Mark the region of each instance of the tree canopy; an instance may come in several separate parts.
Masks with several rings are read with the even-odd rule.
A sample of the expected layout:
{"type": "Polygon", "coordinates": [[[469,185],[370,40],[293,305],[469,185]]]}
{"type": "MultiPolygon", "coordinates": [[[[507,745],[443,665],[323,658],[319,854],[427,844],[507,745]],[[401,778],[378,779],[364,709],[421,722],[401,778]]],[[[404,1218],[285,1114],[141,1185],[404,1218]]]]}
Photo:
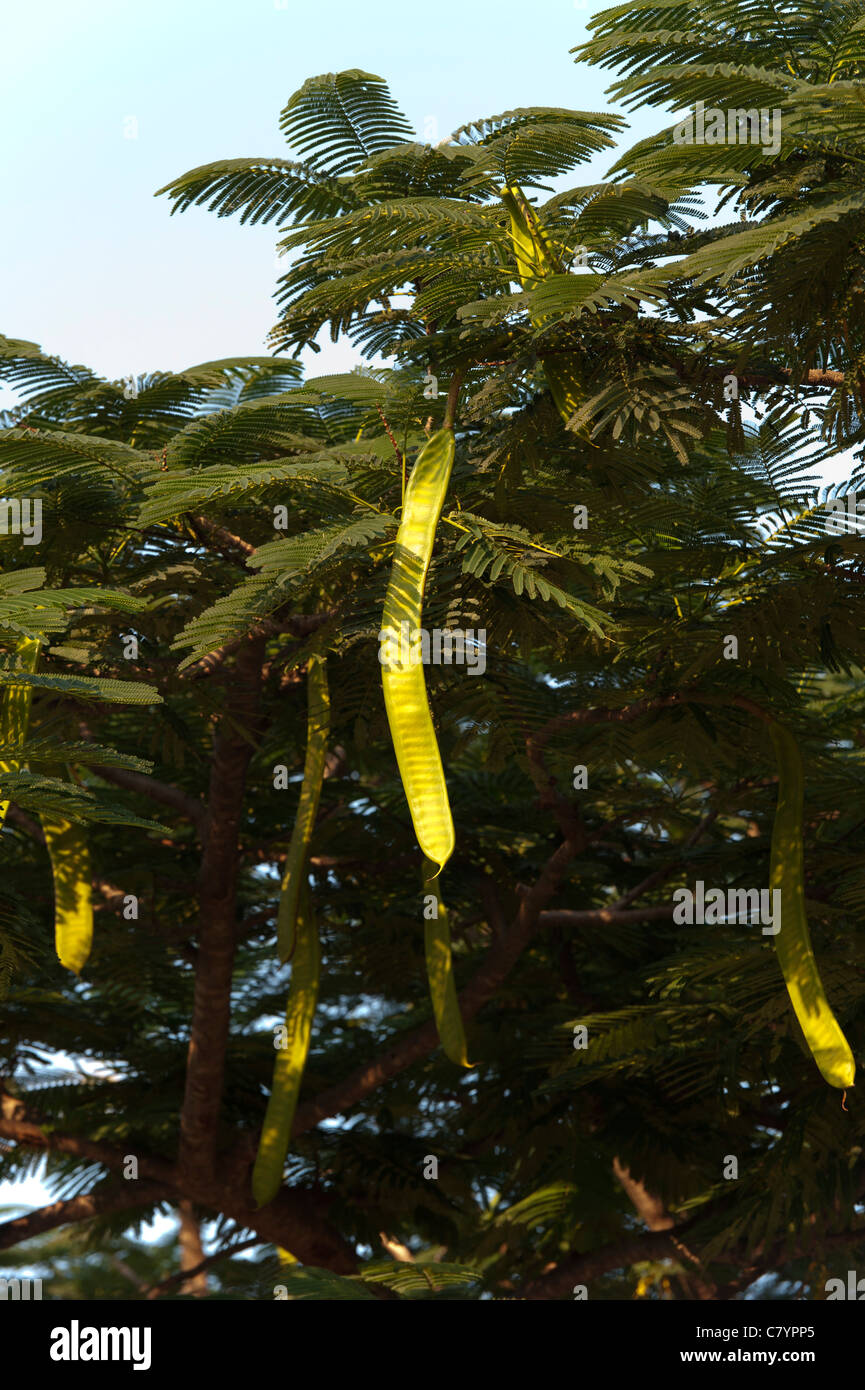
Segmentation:
{"type": "Polygon", "coordinates": [[[312,77],[287,101],[279,123],[293,158],[223,160],[177,177],[162,190],[177,212],[194,205],[276,227],[286,259],[269,357],[240,357],[113,383],[23,340],[0,338],[0,378],[20,393],[0,432],[0,471],[7,500],[41,502],[41,543],[9,523],[0,539],[0,801],[7,801],[0,894],[0,1177],[19,1177],[43,1161],[60,1204],[0,1225],[0,1249],[89,1297],[198,1294],[134,1235],[157,1209],[216,1222],[211,1297],[508,1299],[735,1298],[766,1275],[772,1297],[796,1288],[815,1298],[864,1246],[858,1092],[827,1084],[788,995],[789,965],[763,918],[732,911],[689,924],[675,909],[680,891],[795,890],[795,849],[778,847],[788,820],[802,841],[801,893],[822,988],[855,1055],[865,1027],[863,935],[865,546],[854,521],[865,415],[862,144],[865,5],[834,0],[641,0],[600,13],[576,58],[614,70],[613,99],[658,108],[659,134],[623,151],[621,115],[534,106],[468,122],[437,147],[418,143],[381,77],[357,70],[312,77]],[[424,629],[484,633],[483,666],[435,661],[424,669],[455,830],[454,850],[431,891],[382,696],[381,621],[416,460],[441,431],[453,433],[454,459],[423,597],[424,629]],[[258,1206],[251,1182],[290,987],[294,998],[319,942],[309,1053],[293,1051],[297,1106],[275,1196],[258,1206]],[[780,143],[676,143],[669,114],[694,106],[780,112],[780,143]],[[370,365],[342,376],[304,377],[296,358],[326,331],[355,345],[370,365]],[[446,1008],[426,980],[432,949],[444,953],[440,989],[455,987],[469,1066],[454,1061],[446,1008]],[[607,181],[550,188],[605,149],[616,159],[607,181]],[[827,488],[819,470],[850,450],[849,478],[827,488]],[[287,881],[293,931],[276,943],[287,881]],[[784,813],[800,767],[805,806],[784,813]],[[736,220],[707,217],[710,193],[736,220]]]}

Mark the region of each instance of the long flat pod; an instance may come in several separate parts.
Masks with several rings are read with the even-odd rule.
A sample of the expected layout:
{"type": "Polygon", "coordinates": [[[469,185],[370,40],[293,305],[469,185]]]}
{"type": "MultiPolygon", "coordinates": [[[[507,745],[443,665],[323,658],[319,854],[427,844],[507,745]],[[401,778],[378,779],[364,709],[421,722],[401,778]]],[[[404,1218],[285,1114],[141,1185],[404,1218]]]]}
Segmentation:
{"type": "Polygon", "coordinates": [[[446,1055],[456,1064],[466,1067],[474,1066],[468,1061],[463,1023],[459,1008],[452,965],[450,932],[447,911],[441,897],[438,877],[433,871],[435,866],[426,860],[424,868],[424,886],[426,896],[435,898],[434,911],[425,910],[425,953],[430,993],[439,1037],[446,1055]]]}
{"type": "MultiPolygon", "coordinates": [[[[534,211],[519,188],[514,185],[501,189],[500,198],[510,216],[510,232],[521,285],[526,290],[532,290],[545,279],[560,270],[555,254],[545,239],[534,211]]],[[[566,424],[581,403],[583,393],[578,374],[565,353],[557,357],[544,360],[544,372],[559,413],[566,424]]],[[[535,329],[543,327],[544,319],[536,314],[530,318],[535,329]]]]}
{"type": "Polygon", "coordinates": [[[395,547],[391,576],[384,604],[382,628],[385,641],[381,651],[385,705],[401,777],[417,839],[424,854],[440,871],[454,851],[455,835],[443,769],[429,707],[421,658],[418,650],[424,589],[435,537],[453,465],[455,446],[453,430],[446,428],[435,433],[422,450],[411,471],[395,547]]]}
{"type": "Polygon", "coordinates": [[[41,820],[52,865],[55,901],[55,947],[61,964],[78,974],[88,959],[93,937],[93,915],[91,893],[90,857],[85,826],[43,814],[41,820]]]}
{"type": "Polygon", "coordinates": [[[320,944],[308,886],[304,881],[299,894],[291,982],[286,1012],[284,1045],[277,1050],[272,1088],[262,1129],[252,1180],[253,1196],[260,1207],[270,1202],[279,1190],[303,1073],[306,1061],[318,992],[320,965],[320,944]]]}
{"type": "MultiPolygon", "coordinates": [[[[0,751],[7,754],[22,749],[27,733],[33,688],[28,685],[12,685],[5,688],[0,704],[0,751]]],[[[39,639],[25,638],[16,645],[16,663],[23,672],[32,673],[36,670],[41,644],[39,639]]],[[[0,780],[5,773],[18,771],[21,765],[18,759],[7,757],[0,759],[0,780]]],[[[0,828],[4,823],[10,802],[9,798],[0,800],[0,828]]]]}
{"type": "Polygon", "coordinates": [[[777,760],[779,780],[778,799],[771,844],[770,889],[781,891],[781,926],[775,937],[775,947],[792,1005],[814,1059],[825,1080],[834,1087],[847,1088],[854,1084],[855,1062],[851,1049],[831,1009],[820,978],[811,943],[805,908],[803,832],[804,778],[800,751],[791,733],[773,721],[769,726],[777,760]]]}
{"type": "Polygon", "coordinates": [[[330,703],[326,664],[324,657],[312,656],[309,661],[307,677],[308,706],[306,755],[299,804],[290,842],[281,889],[277,926],[277,941],[280,960],[286,961],[292,953],[300,891],[306,879],[308,853],[321,793],[329,733],[330,703]]]}

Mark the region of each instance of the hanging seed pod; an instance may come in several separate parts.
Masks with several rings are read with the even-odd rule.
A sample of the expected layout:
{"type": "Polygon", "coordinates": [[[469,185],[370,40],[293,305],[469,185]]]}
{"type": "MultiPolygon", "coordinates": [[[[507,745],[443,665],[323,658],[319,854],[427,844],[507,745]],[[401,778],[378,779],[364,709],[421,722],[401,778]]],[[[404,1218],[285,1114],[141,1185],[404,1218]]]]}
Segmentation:
{"type": "Polygon", "coordinates": [[[800,750],[790,732],[773,721],[769,727],[776,755],[779,778],[778,800],[771,845],[770,888],[781,891],[781,926],[775,937],[775,947],[792,1005],[808,1046],[820,1071],[829,1084],[840,1089],[854,1085],[855,1062],[851,1049],[831,1009],[820,978],[811,943],[805,909],[803,831],[804,780],[800,750]]]}
{"type": "Polygon", "coordinates": [[[320,969],[320,944],[308,886],[305,879],[298,895],[294,935],[295,939],[290,990],[286,1009],[284,1045],[277,1050],[272,1088],[262,1129],[252,1180],[253,1194],[259,1208],[269,1203],[279,1190],[310,1040],[312,1024],[317,1001],[320,969]]]}
{"type": "Polygon", "coordinates": [[[280,960],[284,962],[290,957],[294,941],[299,895],[306,878],[308,854],[321,793],[330,727],[330,703],[326,661],[322,656],[312,656],[309,662],[307,678],[308,703],[306,756],[298,810],[291,837],[281,889],[277,927],[277,943],[280,960]]]}
{"type": "MultiPolygon", "coordinates": [[[[27,733],[33,688],[28,685],[9,685],[4,688],[0,703],[0,753],[7,755],[22,749],[27,733]]],[[[27,674],[35,672],[41,645],[40,640],[27,638],[19,642],[16,648],[16,665],[27,674]]],[[[0,761],[0,780],[5,773],[16,772],[20,769],[20,761],[12,757],[4,756],[0,761]]],[[[10,800],[0,798],[0,828],[4,823],[10,800]]]]}
{"type": "Polygon", "coordinates": [[[418,649],[425,585],[437,528],[453,465],[455,446],[453,430],[446,427],[433,435],[421,452],[410,474],[382,618],[382,656],[384,700],[400,773],[417,839],[425,857],[425,887],[435,895],[437,916],[425,921],[426,956],[435,1020],[446,1055],[459,1064],[467,1067],[466,1048],[454,983],[447,916],[440,894],[439,875],[454,850],[455,834],[442,764],[429,706],[422,663],[418,649]]]}
{"type": "Polygon", "coordinates": [[[415,648],[421,624],[424,589],[436,532],[452,468],[455,449],[453,430],[442,429],[430,439],[415,462],[408,483],[382,619],[382,630],[390,642],[383,650],[383,687],[386,710],[399,768],[417,838],[424,855],[441,870],[454,850],[455,836],[445,780],[429,706],[422,663],[415,648]]]}
{"type": "MultiPolygon", "coordinates": [[[[546,278],[561,271],[558,259],[543,233],[534,210],[518,187],[509,186],[500,191],[500,198],[510,216],[510,232],[520,281],[524,290],[534,289],[546,278]]],[[[578,374],[569,354],[563,354],[555,358],[550,357],[544,363],[544,373],[557,408],[563,420],[567,424],[584,397],[578,374]]],[[[535,313],[530,316],[533,327],[539,330],[544,324],[544,317],[535,313]]]]}
{"type": "Polygon", "coordinates": [[[426,895],[435,897],[435,913],[425,918],[425,953],[430,993],[439,1037],[446,1055],[458,1065],[469,1068],[473,1065],[467,1059],[465,1034],[459,1007],[452,965],[450,932],[447,911],[441,897],[438,875],[434,872],[435,866],[427,859],[424,868],[424,886],[426,895]]]}
{"type": "Polygon", "coordinates": [[[61,964],[78,974],[89,957],[93,933],[90,857],[85,826],[43,814],[41,821],[52,866],[55,901],[55,948],[61,964]]]}

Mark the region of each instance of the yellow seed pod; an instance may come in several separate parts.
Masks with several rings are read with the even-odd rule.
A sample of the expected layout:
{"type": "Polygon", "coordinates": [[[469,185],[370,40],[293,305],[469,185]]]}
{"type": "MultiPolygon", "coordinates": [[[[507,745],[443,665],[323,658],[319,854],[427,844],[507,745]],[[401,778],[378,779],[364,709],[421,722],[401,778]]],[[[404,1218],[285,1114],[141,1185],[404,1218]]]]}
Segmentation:
{"type": "MultiPolygon", "coordinates": [[[[534,210],[518,187],[509,185],[500,191],[500,198],[510,216],[510,233],[520,282],[525,290],[533,290],[544,280],[560,271],[556,255],[543,233],[534,210]]],[[[576,367],[568,353],[544,361],[544,373],[557,408],[564,422],[568,421],[577,409],[584,395],[576,367]]],[[[538,329],[544,326],[544,317],[535,313],[530,316],[533,327],[538,329]]]]}
{"type": "Polygon", "coordinates": [[[78,974],[89,957],[93,933],[90,857],[85,827],[43,813],[41,820],[52,867],[55,899],[55,947],[61,964],[78,974]]]}
{"type": "Polygon", "coordinates": [[[454,851],[455,835],[443,769],[429,707],[423,668],[415,645],[421,625],[424,589],[437,527],[451,473],[455,450],[453,430],[441,429],[428,441],[415,463],[409,479],[382,618],[383,645],[381,650],[384,700],[399,769],[417,839],[424,854],[440,871],[454,851]]]}
{"type": "Polygon", "coordinates": [[[827,1082],[836,1088],[849,1088],[854,1084],[855,1062],[851,1049],[831,1009],[820,978],[811,943],[805,909],[803,831],[804,780],[801,755],[790,732],[773,721],[769,727],[776,755],[779,778],[778,800],[771,843],[770,889],[781,889],[781,926],[775,937],[775,948],[793,1008],[816,1064],[827,1082]]]}

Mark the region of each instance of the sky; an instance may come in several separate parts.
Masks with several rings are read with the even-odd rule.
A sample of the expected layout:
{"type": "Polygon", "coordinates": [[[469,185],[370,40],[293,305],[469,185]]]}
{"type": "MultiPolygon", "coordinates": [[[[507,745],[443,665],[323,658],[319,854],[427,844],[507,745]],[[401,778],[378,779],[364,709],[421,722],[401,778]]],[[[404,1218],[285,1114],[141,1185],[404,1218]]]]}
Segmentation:
{"type": "MultiPolygon", "coordinates": [[[[0,100],[4,140],[0,160],[7,212],[0,227],[0,333],[39,343],[46,351],[115,379],[151,370],[176,370],[220,357],[269,352],[265,339],[278,314],[272,296],[277,274],[274,225],[252,227],[198,208],[170,216],[171,200],[154,192],[178,175],[215,159],[289,154],[277,124],[285,100],[311,75],[357,67],[384,77],[420,137],[442,139],[461,124],[519,106],[548,105],[603,111],[611,75],[576,63],[568,50],[585,38],[590,0],[437,0],[435,6],[398,0],[318,0],[152,0],[146,5],[125,0],[41,0],[39,6],[11,6],[4,21],[6,61],[0,100]]],[[[328,344],[313,360],[312,374],[345,369],[359,361],[350,346],[328,344]]],[[[657,128],[658,115],[638,114],[633,138],[657,128]]],[[[602,176],[613,157],[606,155],[593,162],[591,177],[602,176]]]]}

